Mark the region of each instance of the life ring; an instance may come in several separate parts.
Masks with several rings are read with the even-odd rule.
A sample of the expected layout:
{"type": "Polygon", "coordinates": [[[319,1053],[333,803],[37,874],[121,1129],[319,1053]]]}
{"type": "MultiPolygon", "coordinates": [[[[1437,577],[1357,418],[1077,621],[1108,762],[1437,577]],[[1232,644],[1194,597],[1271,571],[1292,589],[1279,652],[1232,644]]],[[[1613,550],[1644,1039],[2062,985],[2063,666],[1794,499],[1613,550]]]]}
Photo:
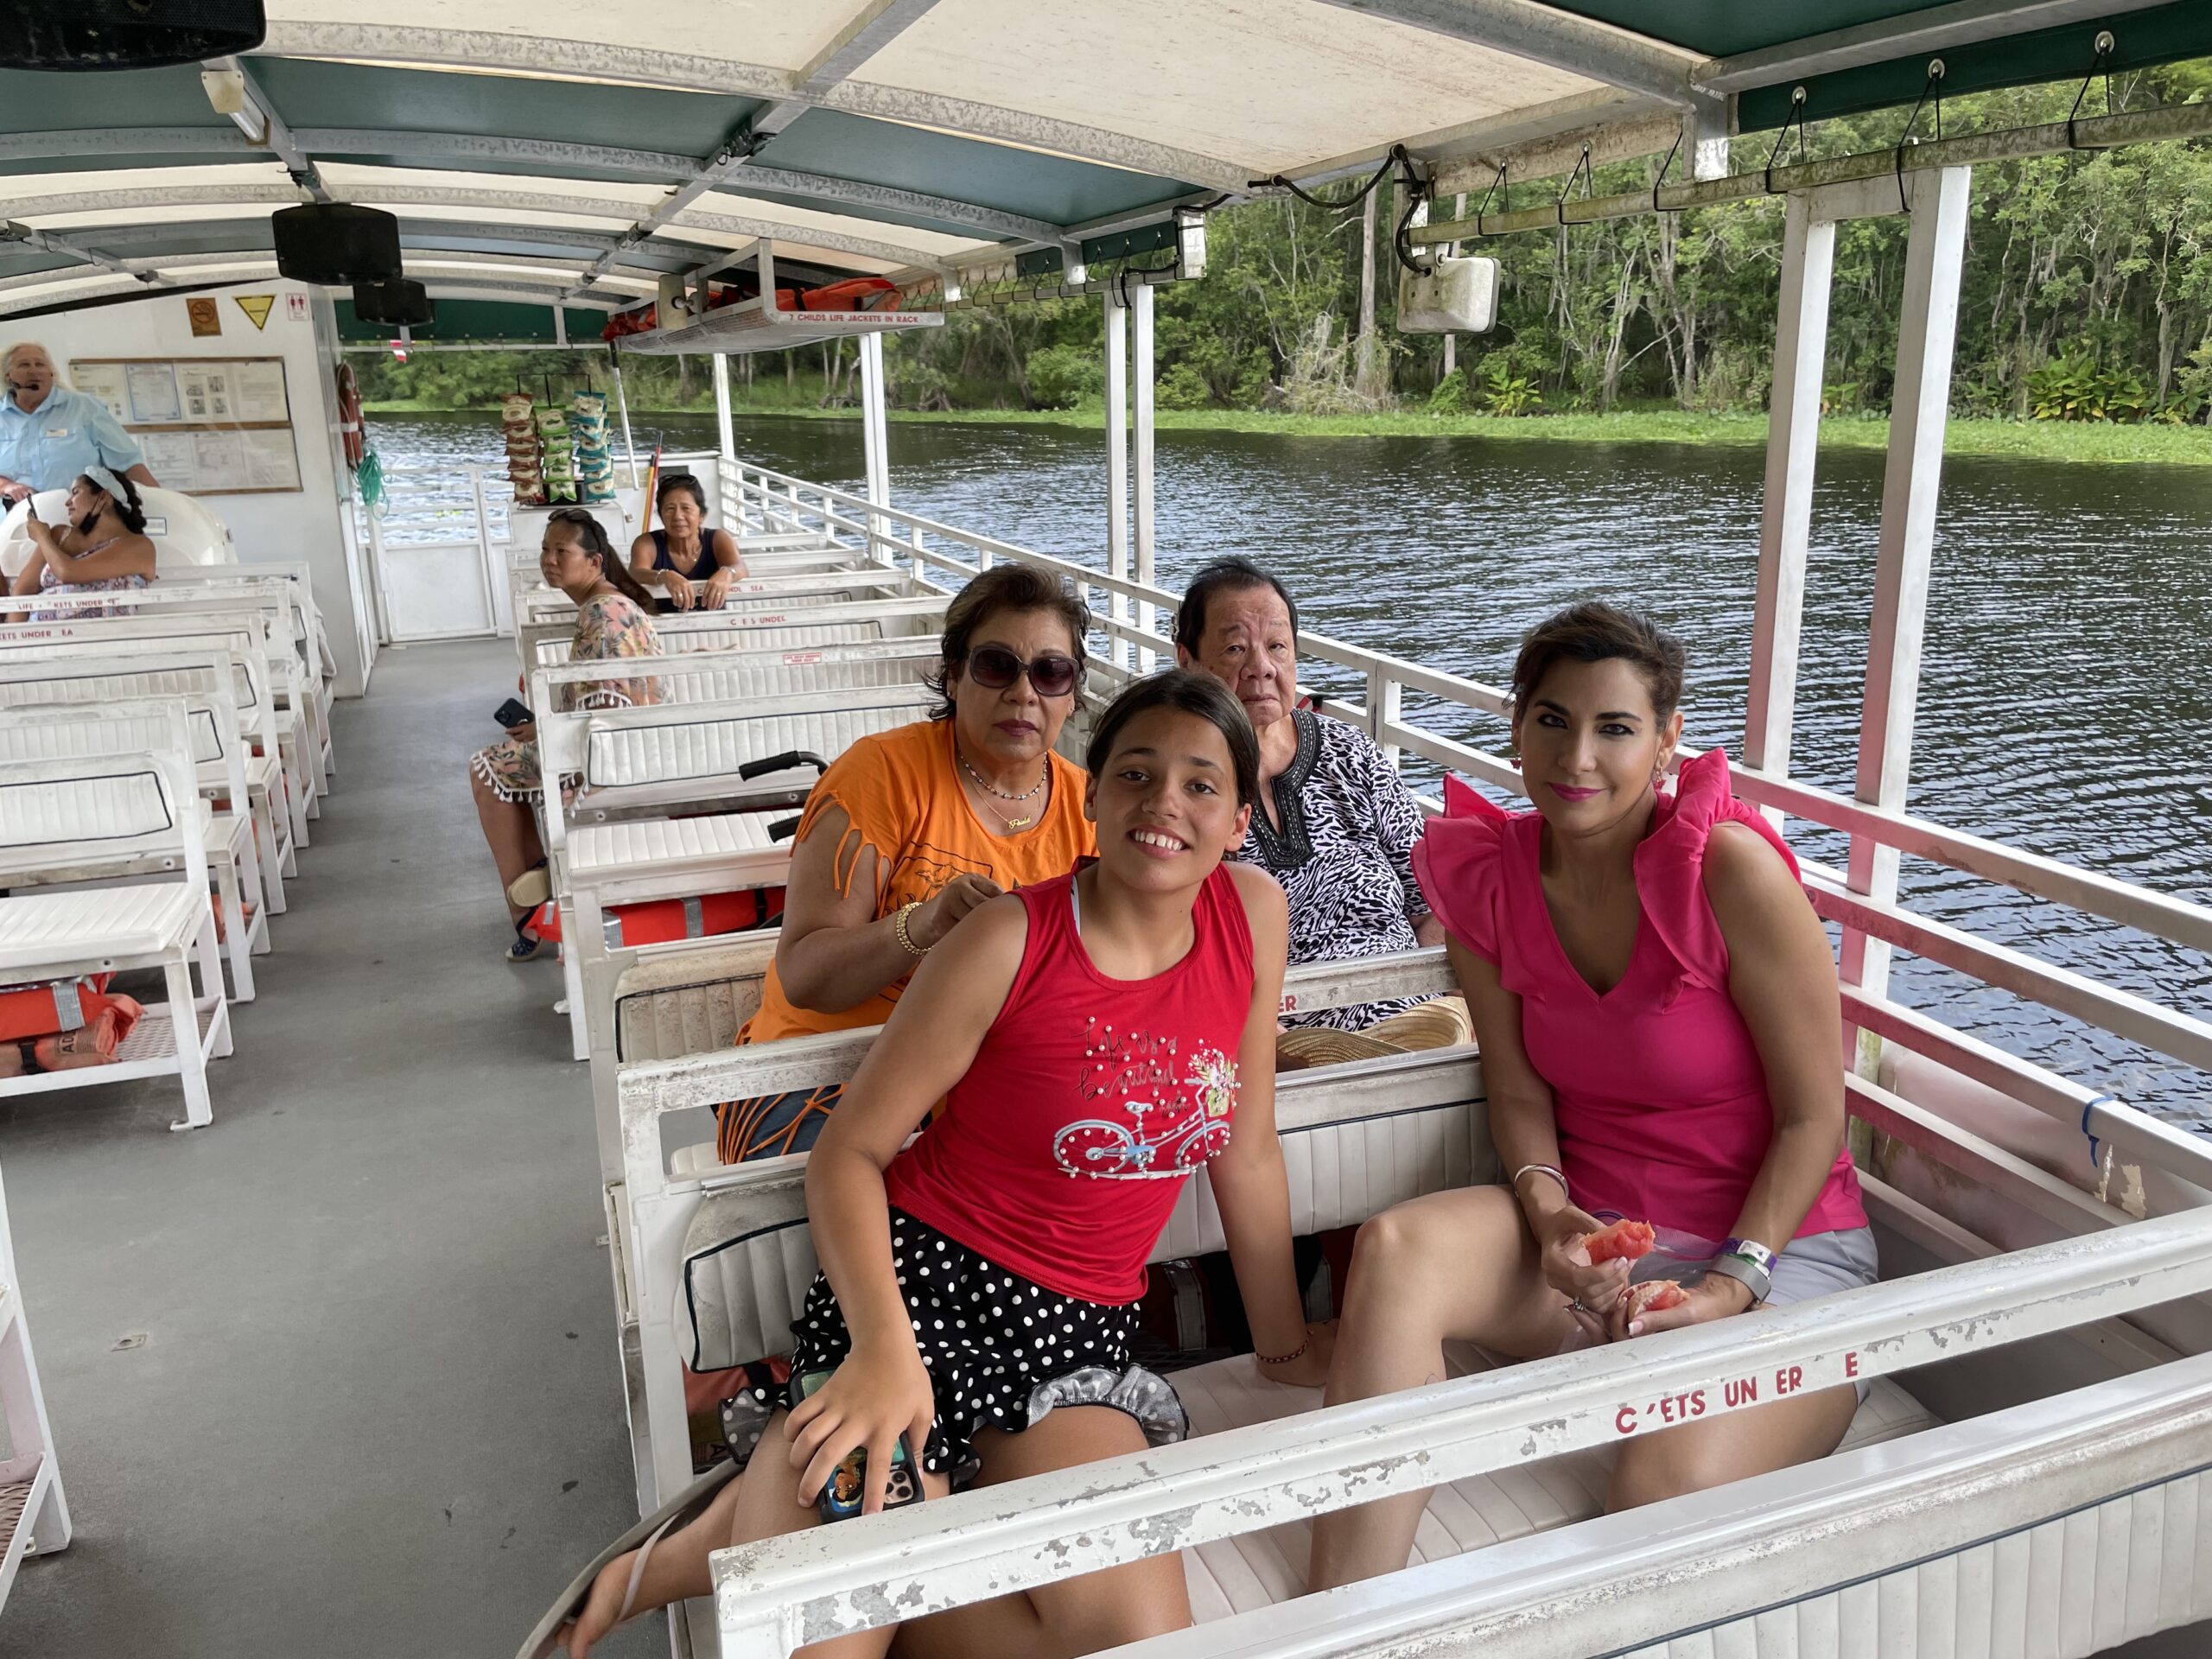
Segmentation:
{"type": "Polygon", "coordinates": [[[340,416],[340,429],[348,470],[358,469],[365,455],[365,439],[361,404],[356,380],[350,364],[340,361],[336,367],[335,380],[340,416]]]}

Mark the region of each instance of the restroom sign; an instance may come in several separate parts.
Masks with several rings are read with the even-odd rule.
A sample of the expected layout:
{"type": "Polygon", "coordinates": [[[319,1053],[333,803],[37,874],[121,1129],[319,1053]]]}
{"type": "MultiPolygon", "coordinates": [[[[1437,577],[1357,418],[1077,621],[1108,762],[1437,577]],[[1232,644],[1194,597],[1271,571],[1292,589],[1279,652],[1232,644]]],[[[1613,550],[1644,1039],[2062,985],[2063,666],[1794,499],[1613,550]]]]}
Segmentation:
{"type": "Polygon", "coordinates": [[[285,295],[287,320],[293,322],[305,322],[308,319],[308,297],[304,293],[295,292],[285,295]]]}

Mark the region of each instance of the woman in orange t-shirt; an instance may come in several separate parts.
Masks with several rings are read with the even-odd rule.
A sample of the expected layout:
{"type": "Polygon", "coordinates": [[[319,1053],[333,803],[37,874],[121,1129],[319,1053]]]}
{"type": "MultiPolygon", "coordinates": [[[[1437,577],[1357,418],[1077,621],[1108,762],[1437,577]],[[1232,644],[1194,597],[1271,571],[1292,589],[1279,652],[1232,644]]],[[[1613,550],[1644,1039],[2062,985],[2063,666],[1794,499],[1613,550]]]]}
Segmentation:
{"type": "MultiPolygon", "coordinates": [[[[915,964],[970,910],[999,893],[1065,874],[1096,847],[1083,808],[1084,773],[1053,749],[1082,690],[1088,613],[1062,581],[1029,566],[1007,563],[977,575],[949,606],[935,687],[944,699],[931,718],[855,743],[828,769],[812,791],[794,844],[780,939],[760,1009],[739,1035],[740,1045],[880,1024],[890,1015],[915,964]]],[[[717,1109],[719,1156],[728,1163],[808,1149],[840,1092],[834,1087],[730,1102],[717,1109]]]]}

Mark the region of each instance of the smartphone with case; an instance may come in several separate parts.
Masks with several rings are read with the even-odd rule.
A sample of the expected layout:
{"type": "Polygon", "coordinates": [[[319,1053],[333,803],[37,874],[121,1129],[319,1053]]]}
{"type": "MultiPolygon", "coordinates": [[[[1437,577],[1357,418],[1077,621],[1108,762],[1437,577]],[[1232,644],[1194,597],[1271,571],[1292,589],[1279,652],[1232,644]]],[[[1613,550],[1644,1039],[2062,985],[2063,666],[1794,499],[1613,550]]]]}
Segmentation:
{"type": "MultiPolygon", "coordinates": [[[[826,1523],[861,1516],[865,1497],[865,1450],[856,1447],[836,1466],[817,1496],[817,1510],[826,1523]]],[[[924,1498],[907,1437],[902,1433],[896,1445],[884,1508],[887,1510],[908,1505],[924,1498]]],[[[796,1377],[792,1385],[797,1398],[802,1400],[815,1393],[829,1380],[831,1371],[814,1371],[796,1377]]]]}
{"type": "Polygon", "coordinates": [[[494,714],[495,721],[504,728],[511,729],[534,722],[534,712],[514,697],[509,697],[494,714]]]}

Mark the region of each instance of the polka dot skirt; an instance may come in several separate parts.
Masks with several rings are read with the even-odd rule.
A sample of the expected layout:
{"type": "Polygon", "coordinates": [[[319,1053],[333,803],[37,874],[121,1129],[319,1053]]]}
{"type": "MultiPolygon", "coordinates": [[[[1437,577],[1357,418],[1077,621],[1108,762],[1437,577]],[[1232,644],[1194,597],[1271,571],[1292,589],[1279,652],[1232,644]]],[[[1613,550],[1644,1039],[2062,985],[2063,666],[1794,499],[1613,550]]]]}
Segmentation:
{"type": "MultiPolygon", "coordinates": [[[[931,1378],[938,1413],[921,1458],[925,1470],[950,1474],[956,1485],[965,1484],[980,1467],[972,1437],[981,1428],[1021,1432],[1058,1403],[1092,1403],[1084,1395],[1052,1387],[1077,1372],[1122,1389],[1126,1377],[1141,1377],[1144,1393],[1173,1395],[1164,1382],[1128,1363],[1135,1306],[1104,1305],[1061,1295],[1005,1270],[895,1208],[890,1215],[893,1257],[922,1360],[931,1378]]],[[[850,1351],[851,1338],[825,1275],[817,1274],[794,1325],[793,1398],[798,1376],[835,1369],[850,1351]]],[[[1154,1441],[1181,1436],[1160,1432],[1141,1415],[1154,1441]]],[[[1099,1386],[1096,1403],[1121,1403],[1099,1386]]]]}

